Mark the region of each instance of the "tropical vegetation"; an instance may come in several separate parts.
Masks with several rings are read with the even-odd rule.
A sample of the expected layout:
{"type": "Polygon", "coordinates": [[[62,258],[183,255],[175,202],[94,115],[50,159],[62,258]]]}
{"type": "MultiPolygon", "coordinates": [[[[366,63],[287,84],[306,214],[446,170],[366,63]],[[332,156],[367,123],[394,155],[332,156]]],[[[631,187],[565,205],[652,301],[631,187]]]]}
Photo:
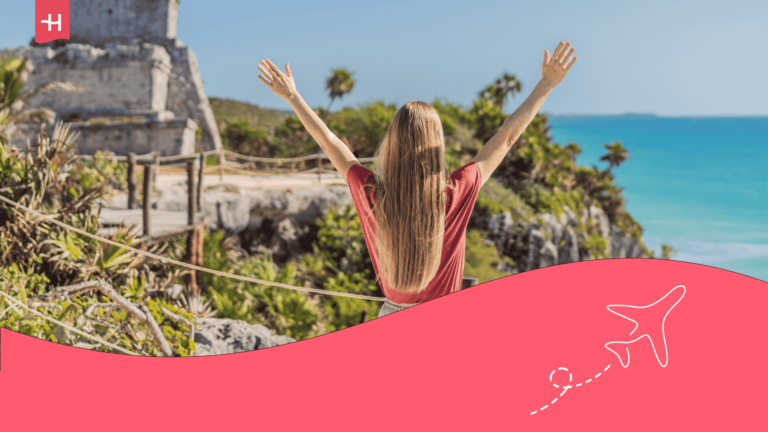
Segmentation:
{"type": "MultiPolygon", "coordinates": [[[[157,355],[163,352],[163,339],[175,356],[194,355],[195,347],[191,327],[196,317],[228,318],[263,324],[277,333],[303,339],[345,328],[376,318],[379,308],[378,302],[312,294],[243,282],[206,273],[201,274],[203,297],[194,297],[181,288],[186,271],[63,228],[44,218],[33,216],[5,202],[0,202],[0,290],[14,299],[71,327],[138,354],[157,355]],[[115,306],[115,294],[146,312],[146,319],[115,306]],[[97,280],[108,288],[69,290],[62,288],[97,280]],[[162,336],[153,333],[151,322],[156,322],[162,336]]],[[[47,88],[72,89],[65,83],[50,83],[39,89],[24,89],[26,62],[13,58],[0,59],[0,196],[87,233],[105,235],[114,242],[183,260],[186,239],[180,238],[145,246],[132,227],[107,230],[99,224],[100,200],[126,188],[124,168],[106,151],[86,161],[75,156],[74,137],[61,123],[50,136],[41,128],[35,145],[22,149],[12,148],[7,140],[20,122],[43,125],[52,119],[49,111],[26,112],[19,101],[47,88]]],[[[509,212],[515,220],[527,221],[540,213],[580,212],[594,205],[604,210],[611,222],[642,244],[642,228],[624,208],[623,190],[616,185],[612,170],[628,160],[628,153],[620,143],[606,144],[608,169],[579,166],[575,161],[581,150],[577,143],[562,145],[551,141],[546,115],[538,114],[478,197],[475,215],[485,216],[509,212]]],[[[317,235],[310,251],[288,262],[275,262],[269,254],[252,255],[242,251],[234,234],[216,230],[205,233],[203,245],[204,264],[208,268],[291,285],[318,287],[331,291],[381,296],[354,207],[333,209],[317,222],[317,235]]],[[[311,154],[317,146],[294,115],[229,100],[211,99],[225,147],[241,153],[272,158],[311,154]]],[[[450,166],[452,170],[468,162],[508,116],[503,109],[509,98],[522,91],[522,84],[512,75],[506,74],[480,91],[470,108],[439,100],[432,101],[443,123],[450,166]]],[[[372,156],[398,108],[394,103],[373,102],[360,106],[316,110],[358,158],[372,156]]],[[[0,326],[48,340],[111,353],[117,350],[47,321],[0,295],[0,326]]],[[[485,238],[487,233],[474,229],[468,233],[465,272],[485,281],[505,276],[514,264],[514,257],[505,256],[485,238]]],[[[590,258],[606,257],[606,244],[593,224],[581,224],[578,229],[590,258]]],[[[351,74],[338,68],[327,82],[331,102],[351,92],[355,84],[351,74]]],[[[664,244],[661,257],[669,258],[675,251],[664,244]]]]}

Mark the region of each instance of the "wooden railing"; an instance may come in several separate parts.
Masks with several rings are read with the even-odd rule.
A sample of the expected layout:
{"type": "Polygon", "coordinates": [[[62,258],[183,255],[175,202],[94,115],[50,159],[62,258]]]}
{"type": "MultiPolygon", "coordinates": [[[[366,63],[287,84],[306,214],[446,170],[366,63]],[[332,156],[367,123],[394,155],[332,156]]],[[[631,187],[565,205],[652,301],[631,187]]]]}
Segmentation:
{"type": "Polygon", "coordinates": [[[156,156],[151,159],[138,159],[135,154],[130,154],[127,158],[127,177],[128,196],[127,209],[134,209],[136,205],[136,165],[142,165],[144,170],[142,193],[142,212],[143,232],[145,239],[150,240],[151,236],[150,232],[151,224],[150,212],[151,208],[151,196],[158,166],[183,163],[186,165],[187,181],[187,220],[188,226],[177,232],[163,234],[166,238],[171,234],[179,234],[194,229],[198,222],[196,217],[200,204],[204,171],[201,167],[204,163],[204,155],[198,154],[181,157],[163,158],[156,156]],[[196,176],[195,169],[198,171],[196,176]]]}
{"type": "MultiPolygon", "coordinates": [[[[205,172],[208,168],[218,169],[219,179],[223,180],[224,171],[230,169],[240,173],[279,175],[316,172],[318,183],[321,184],[324,170],[333,168],[332,164],[323,164],[329,157],[322,153],[298,157],[280,158],[265,158],[239,154],[223,149],[189,155],[161,156],[156,152],[140,155],[131,152],[126,156],[112,155],[114,161],[127,163],[127,209],[136,209],[138,200],[136,174],[137,166],[143,166],[144,176],[142,190],[142,232],[146,242],[156,241],[173,237],[192,230],[199,223],[196,216],[201,206],[202,185],[205,172]],[[151,195],[160,166],[185,165],[187,177],[187,200],[188,226],[183,229],[152,238],[150,233],[151,223],[150,213],[151,209],[151,195]],[[216,154],[220,160],[218,166],[206,167],[206,158],[216,154]],[[308,170],[297,167],[298,163],[315,161],[315,167],[308,170]],[[256,163],[273,165],[273,167],[255,171],[256,163]],[[235,160],[226,160],[228,155],[235,160]]],[[[372,163],[375,158],[357,158],[362,163],[372,163]]],[[[80,155],[81,159],[92,160],[94,156],[80,155]]]]}

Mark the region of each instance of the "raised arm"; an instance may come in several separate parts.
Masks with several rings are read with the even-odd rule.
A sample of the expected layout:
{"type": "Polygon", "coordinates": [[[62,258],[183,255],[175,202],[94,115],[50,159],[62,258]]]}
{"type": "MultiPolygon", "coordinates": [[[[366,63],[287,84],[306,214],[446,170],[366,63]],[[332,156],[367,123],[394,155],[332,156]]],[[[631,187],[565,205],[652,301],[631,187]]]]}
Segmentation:
{"type": "Polygon", "coordinates": [[[542,79],[523,103],[504,123],[500,129],[483,147],[473,160],[478,165],[482,178],[482,185],[486,182],[502,161],[507,153],[533,119],[552,89],[559,84],[576,61],[576,56],[569,63],[569,59],[575,50],[573,47],[569,52],[570,42],[566,43],[561,42],[556,48],[550,61],[548,49],[546,50],[542,67],[542,79]]]}
{"type": "Polygon", "coordinates": [[[258,67],[264,76],[258,75],[259,79],[276,94],[291,105],[303,125],[329,158],[333,165],[346,181],[348,169],[359,162],[346,145],[338,138],[306,103],[296,89],[288,63],[285,67],[285,73],[281,72],[270,60],[262,60],[258,67]]]}

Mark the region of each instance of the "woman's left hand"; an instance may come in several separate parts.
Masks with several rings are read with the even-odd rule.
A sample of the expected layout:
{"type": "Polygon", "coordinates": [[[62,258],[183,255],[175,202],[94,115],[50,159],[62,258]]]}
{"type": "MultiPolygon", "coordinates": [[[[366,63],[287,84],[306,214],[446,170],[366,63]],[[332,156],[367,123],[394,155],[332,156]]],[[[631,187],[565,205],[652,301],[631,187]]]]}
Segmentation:
{"type": "Polygon", "coordinates": [[[576,61],[576,56],[569,62],[570,57],[574,53],[575,48],[571,47],[570,41],[564,44],[562,40],[555,50],[551,59],[550,59],[548,50],[546,50],[542,67],[542,83],[546,86],[551,89],[555,88],[563,79],[576,61]]]}
{"type": "Polygon", "coordinates": [[[262,60],[258,67],[261,72],[264,76],[260,75],[257,77],[277,95],[288,102],[295,98],[298,93],[288,64],[286,62],[285,70],[285,74],[275,65],[269,60],[262,60]]]}

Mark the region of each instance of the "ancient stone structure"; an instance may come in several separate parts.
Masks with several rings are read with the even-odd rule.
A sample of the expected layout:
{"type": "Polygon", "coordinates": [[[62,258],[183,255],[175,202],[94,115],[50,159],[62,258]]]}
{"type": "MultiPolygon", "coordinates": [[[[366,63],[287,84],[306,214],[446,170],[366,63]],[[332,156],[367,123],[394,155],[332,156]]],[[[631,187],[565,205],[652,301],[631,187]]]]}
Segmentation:
{"type": "Polygon", "coordinates": [[[25,57],[31,61],[33,68],[25,86],[26,92],[52,82],[67,82],[81,90],[61,89],[45,91],[30,97],[25,108],[51,108],[63,121],[72,122],[72,129],[79,131],[78,148],[83,155],[107,149],[119,154],[159,151],[162,155],[189,154],[197,150],[210,150],[221,148],[220,138],[193,52],[176,38],[178,7],[176,0],[71,0],[71,41],[57,48],[55,43],[6,51],[25,57]]]}

